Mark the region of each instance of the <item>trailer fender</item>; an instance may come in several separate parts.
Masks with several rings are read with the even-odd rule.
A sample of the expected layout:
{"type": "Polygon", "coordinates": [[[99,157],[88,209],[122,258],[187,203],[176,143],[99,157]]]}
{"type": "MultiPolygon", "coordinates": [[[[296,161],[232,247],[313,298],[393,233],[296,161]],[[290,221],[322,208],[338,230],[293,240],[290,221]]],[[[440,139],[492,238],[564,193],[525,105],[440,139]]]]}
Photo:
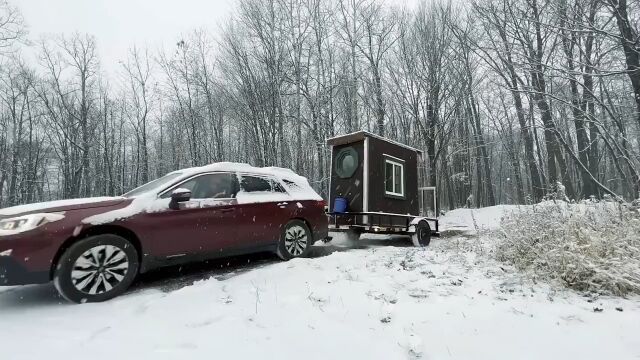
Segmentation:
{"type": "MultiPolygon", "coordinates": [[[[408,230],[411,233],[415,233],[416,229],[416,225],[421,221],[423,221],[423,220],[428,222],[426,218],[422,217],[415,217],[410,223],[408,230]]],[[[431,227],[431,224],[428,225],[431,227]]]]}
{"type": "Polygon", "coordinates": [[[438,227],[438,223],[437,225],[438,220],[436,219],[424,217],[416,217],[410,222],[408,230],[409,233],[415,233],[417,224],[422,221],[426,221],[429,225],[430,229],[432,232],[437,231],[438,227]]]}

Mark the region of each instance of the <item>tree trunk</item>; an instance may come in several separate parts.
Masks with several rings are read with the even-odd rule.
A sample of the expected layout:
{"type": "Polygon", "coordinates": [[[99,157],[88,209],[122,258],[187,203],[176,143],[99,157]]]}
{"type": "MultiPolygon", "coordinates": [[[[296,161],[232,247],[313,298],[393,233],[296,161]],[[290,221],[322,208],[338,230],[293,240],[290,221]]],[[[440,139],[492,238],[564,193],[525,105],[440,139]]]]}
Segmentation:
{"type": "Polygon", "coordinates": [[[608,0],[609,5],[612,7],[612,12],[616,20],[620,34],[620,41],[624,52],[627,69],[627,74],[631,82],[634,93],[634,98],[636,106],[636,119],[640,130],[640,46],[638,46],[638,35],[636,29],[633,27],[628,15],[628,11],[627,0],[608,0]]]}
{"type": "MultiPolygon", "coordinates": [[[[496,201],[492,184],[493,179],[487,147],[483,134],[479,115],[477,109],[472,89],[469,88],[470,103],[472,119],[472,128],[474,132],[474,137],[476,140],[480,153],[485,176],[483,180],[486,189],[488,204],[490,206],[496,206],[496,201]]],[[[478,178],[477,182],[481,182],[481,178],[478,178]]]]}
{"type": "Polygon", "coordinates": [[[384,136],[385,134],[384,123],[385,119],[385,115],[384,100],[383,100],[381,79],[379,71],[379,65],[375,64],[373,67],[374,89],[376,100],[376,118],[377,130],[379,135],[384,136]]]}
{"type": "Polygon", "coordinates": [[[512,58],[511,49],[507,40],[506,34],[503,29],[498,29],[505,53],[505,59],[504,64],[507,69],[509,81],[507,85],[510,89],[514,102],[517,117],[520,127],[520,131],[524,142],[525,154],[529,171],[531,178],[531,182],[533,201],[538,202],[543,198],[545,191],[539,169],[536,160],[534,141],[531,129],[525,116],[525,112],[521,95],[519,88],[518,78],[512,58]]]}

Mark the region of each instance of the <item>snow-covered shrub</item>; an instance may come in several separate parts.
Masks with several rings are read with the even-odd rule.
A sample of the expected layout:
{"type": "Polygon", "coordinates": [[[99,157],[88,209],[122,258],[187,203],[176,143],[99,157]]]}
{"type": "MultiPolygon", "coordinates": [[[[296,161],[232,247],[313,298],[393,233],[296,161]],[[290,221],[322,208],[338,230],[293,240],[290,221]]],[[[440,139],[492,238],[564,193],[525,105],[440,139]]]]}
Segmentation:
{"type": "Polygon", "coordinates": [[[533,274],[538,278],[559,280],[569,287],[581,291],[623,296],[631,293],[640,294],[640,213],[628,204],[586,201],[578,204],[570,204],[558,201],[523,207],[503,217],[501,227],[498,233],[499,240],[496,250],[497,258],[533,274]]]}

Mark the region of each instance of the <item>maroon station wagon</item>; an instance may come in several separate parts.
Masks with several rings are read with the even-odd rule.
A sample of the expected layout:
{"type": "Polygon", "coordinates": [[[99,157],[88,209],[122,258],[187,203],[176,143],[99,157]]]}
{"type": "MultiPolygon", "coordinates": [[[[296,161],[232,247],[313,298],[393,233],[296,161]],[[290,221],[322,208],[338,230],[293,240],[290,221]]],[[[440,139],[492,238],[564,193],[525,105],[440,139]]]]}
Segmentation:
{"type": "Polygon", "coordinates": [[[259,251],[273,251],[284,260],[305,256],[314,242],[327,238],[327,218],[324,211],[325,203],[304,178],[287,169],[277,168],[256,168],[245,164],[217,163],[207,166],[175,171],[119,197],[109,197],[65,200],[11,207],[0,210],[0,285],[17,285],[53,282],[61,295],[73,302],[95,302],[107,300],[125,292],[138,274],[158,267],[259,251]]]}

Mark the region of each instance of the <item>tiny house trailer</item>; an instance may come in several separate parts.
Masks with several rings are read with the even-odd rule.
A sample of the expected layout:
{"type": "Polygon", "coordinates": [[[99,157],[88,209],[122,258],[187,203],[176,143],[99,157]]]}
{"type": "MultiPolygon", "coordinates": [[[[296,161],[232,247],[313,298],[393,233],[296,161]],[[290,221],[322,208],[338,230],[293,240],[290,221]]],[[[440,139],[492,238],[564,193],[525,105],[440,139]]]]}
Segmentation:
{"type": "Polygon", "coordinates": [[[415,245],[428,245],[431,236],[438,236],[438,220],[434,217],[428,217],[427,214],[435,214],[434,188],[421,186],[423,177],[418,169],[422,161],[422,151],[365,131],[361,131],[328,139],[327,144],[332,148],[329,207],[330,231],[342,231],[356,237],[363,233],[374,233],[412,235],[415,245]],[[434,208],[428,209],[432,203],[434,208]]]}

